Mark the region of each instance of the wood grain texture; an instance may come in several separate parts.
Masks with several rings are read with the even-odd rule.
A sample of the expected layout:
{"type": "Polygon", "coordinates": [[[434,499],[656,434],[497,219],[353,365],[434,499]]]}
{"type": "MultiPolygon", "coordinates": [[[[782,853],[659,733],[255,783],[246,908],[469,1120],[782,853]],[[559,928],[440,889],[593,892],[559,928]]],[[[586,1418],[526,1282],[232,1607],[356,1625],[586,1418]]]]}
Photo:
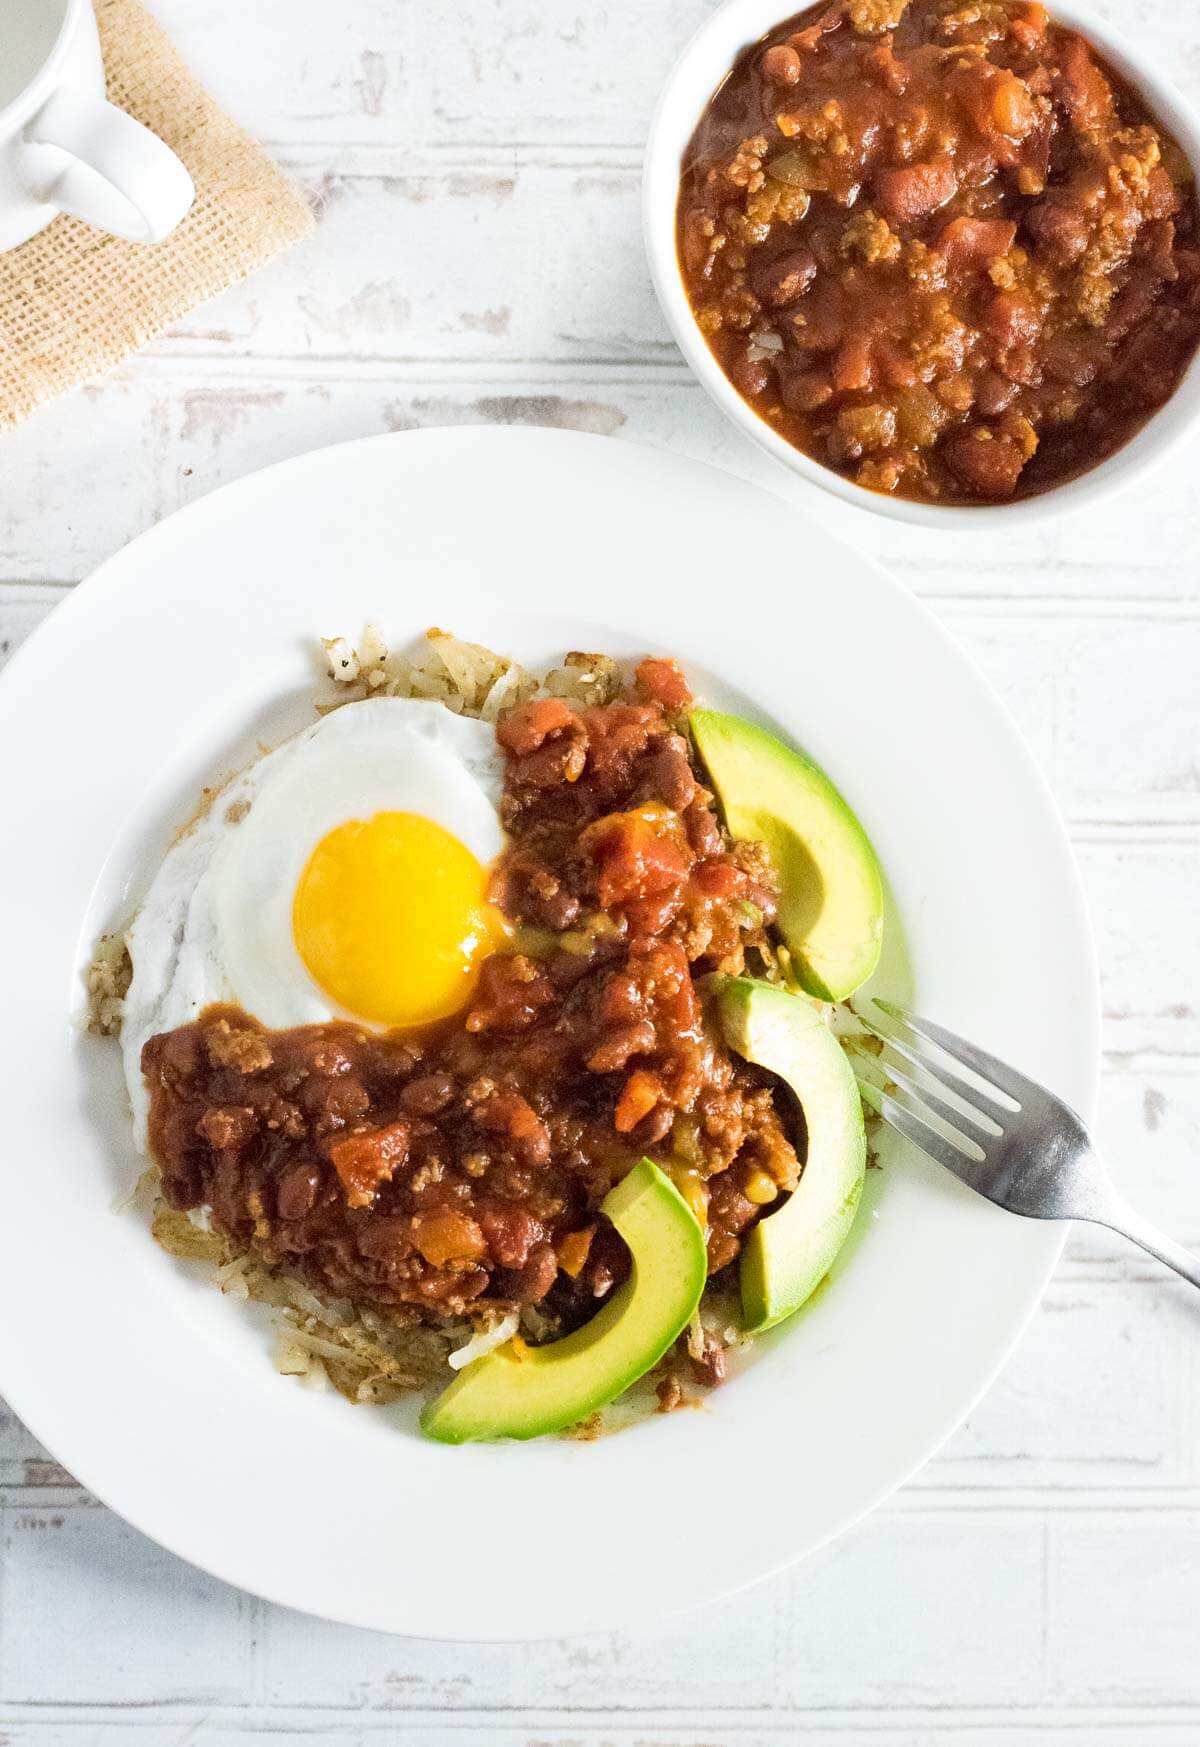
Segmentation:
{"type": "MultiPolygon", "coordinates": [[[[394,358],[246,357],[222,349],[177,351],[166,341],[97,386],[46,408],[7,438],[0,459],[0,580],[77,580],[136,533],[181,503],[259,467],[327,442],[447,423],[517,423],[579,428],[672,449],[752,478],[794,500],[809,516],[882,560],[920,593],[934,597],[1032,599],[1093,607],[1101,600],[1131,601],[1148,608],[1195,606],[1200,578],[1194,539],[1193,464],[1188,451],[1166,463],[1145,485],[1108,503],[1092,517],[1055,519],[990,540],[887,523],[803,485],[734,432],[680,363],[531,361],[518,358],[428,360],[410,355],[422,336],[407,335],[394,358]],[[86,480],[83,496],[68,481],[86,480]]],[[[293,296],[306,295],[302,256],[321,245],[323,226],[312,240],[247,285],[245,296],[266,297],[264,281],[285,278],[293,296]]],[[[504,308],[520,296],[521,262],[508,265],[514,284],[494,286],[491,308],[504,308]]],[[[588,234],[572,222],[560,228],[560,247],[589,253],[588,234]]],[[[365,274],[374,271],[374,236],[366,234],[356,244],[365,274]]]]}
{"type": "MultiPolygon", "coordinates": [[[[884,524],[798,486],[722,422],[673,351],[650,291],[638,233],[639,148],[663,72],[713,0],[551,6],[546,0],[462,0],[449,13],[409,0],[158,0],[158,12],[216,94],[320,200],[322,224],[295,254],[201,310],[107,381],[48,408],[0,443],[0,662],[92,567],[178,505],[267,463],[343,438],[463,421],[549,424],[669,447],[764,482],[890,566],[926,599],[1007,700],[1067,815],[1093,912],[1104,971],[1105,1048],[1099,1132],[1119,1181],[1152,1218],[1200,1247],[1200,700],[1200,600],[1193,459],[1186,454],[1086,523],[1063,517],[991,542],[884,524]]],[[[1187,1287],[1101,1232],[1078,1233],[1017,1355],[956,1437],[887,1508],[789,1575],[657,1632],[504,1649],[414,1643],[322,1625],[244,1597],[178,1563],[96,1505],[0,1405],[0,1747],[248,1747],[269,1741],[492,1747],[770,1747],[802,1737],[843,1747],[1191,1747],[1200,1737],[1200,1307],[1187,1287]]],[[[1099,9],[1145,37],[1191,97],[1200,98],[1195,23],[1170,0],[1107,0],[1099,9]]],[[[504,1573],[488,1574],[503,1608],[504,1573]]]]}

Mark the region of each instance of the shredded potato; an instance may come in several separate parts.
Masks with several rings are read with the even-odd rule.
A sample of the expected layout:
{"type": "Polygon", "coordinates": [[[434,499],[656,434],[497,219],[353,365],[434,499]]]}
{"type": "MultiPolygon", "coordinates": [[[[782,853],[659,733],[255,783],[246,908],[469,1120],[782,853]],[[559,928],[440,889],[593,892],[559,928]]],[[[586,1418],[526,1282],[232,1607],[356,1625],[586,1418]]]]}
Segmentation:
{"type": "Polygon", "coordinates": [[[152,1235],[167,1253],[202,1268],[213,1285],[229,1296],[260,1302],[279,1312],[273,1355],[277,1370],[318,1388],[329,1382],[352,1401],[385,1402],[446,1376],[450,1356],[474,1340],[489,1340],[497,1321],[493,1313],[470,1321],[459,1318],[434,1327],[355,1308],[348,1299],[323,1300],[297,1279],[269,1269],[249,1255],[234,1255],[226,1238],[214,1229],[205,1229],[188,1214],[171,1209],[159,1195],[151,1216],[152,1235]]]}
{"type": "Polygon", "coordinates": [[[391,654],[378,627],[369,623],[356,646],[343,635],[323,640],[331,676],[340,692],[333,705],[374,696],[435,698],[458,713],[494,723],[503,710],[543,692],[588,706],[611,701],[621,686],[619,663],[605,655],[574,650],[540,679],[515,661],[435,627],[426,633],[424,646],[411,655],[391,654]]]}

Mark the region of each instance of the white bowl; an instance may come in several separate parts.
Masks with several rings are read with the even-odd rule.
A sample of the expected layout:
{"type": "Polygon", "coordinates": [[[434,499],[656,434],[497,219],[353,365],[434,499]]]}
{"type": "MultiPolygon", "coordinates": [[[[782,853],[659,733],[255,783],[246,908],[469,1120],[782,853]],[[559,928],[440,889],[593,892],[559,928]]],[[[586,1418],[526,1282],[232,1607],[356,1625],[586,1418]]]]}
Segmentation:
{"type": "MultiPolygon", "coordinates": [[[[1200,368],[1194,358],[1173,396],[1131,440],[1091,471],[1032,498],[999,505],[947,506],[896,498],[865,489],[795,448],[754,412],[725,376],[692,315],[679,268],[676,245],[676,207],[684,151],[707,103],[740,51],[790,16],[789,0],[727,0],[686,45],[667,80],[653,120],[646,151],[643,187],[644,236],[651,274],[662,309],[680,349],[712,399],[747,435],[792,472],[859,507],[903,522],[948,528],[990,523],[1012,526],[1082,508],[1140,479],[1200,423],[1200,368]]],[[[1085,35],[1142,96],[1151,112],[1172,134],[1194,166],[1200,167],[1200,123],[1163,72],[1114,28],[1076,0],[1050,0],[1051,19],[1085,35]]]]}

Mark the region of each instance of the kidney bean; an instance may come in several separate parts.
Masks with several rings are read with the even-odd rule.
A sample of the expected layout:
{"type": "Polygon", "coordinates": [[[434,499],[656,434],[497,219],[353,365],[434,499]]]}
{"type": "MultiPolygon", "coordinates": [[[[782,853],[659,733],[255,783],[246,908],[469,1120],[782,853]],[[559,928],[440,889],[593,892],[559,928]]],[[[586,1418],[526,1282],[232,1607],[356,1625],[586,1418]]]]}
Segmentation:
{"type": "Polygon", "coordinates": [[[321,1180],[321,1169],[317,1163],[302,1161],[289,1167],[279,1179],[276,1190],[276,1208],[281,1218],[292,1221],[303,1219],[311,1212],[316,1203],[321,1180]]]}
{"type": "Polygon", "coordinates": [[[401,1093],[401,1106],[407,1114],[425,1117],[432,1117],[442,1112],[452,1101],[455,1091],[455,1081],[449,1073],[438,1070],[411,1080],[401,1093]]]}

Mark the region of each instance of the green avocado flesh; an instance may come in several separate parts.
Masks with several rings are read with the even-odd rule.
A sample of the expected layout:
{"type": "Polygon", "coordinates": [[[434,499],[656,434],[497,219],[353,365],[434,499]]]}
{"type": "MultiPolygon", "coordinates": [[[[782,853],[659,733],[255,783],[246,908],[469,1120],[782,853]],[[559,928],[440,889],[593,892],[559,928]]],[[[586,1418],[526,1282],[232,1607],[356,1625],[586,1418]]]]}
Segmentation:
{"type": "Polygon", "coordinates": [[[864,1182],[866,1147],[862,1107],[854,1075],[841,1045],[811,1003],[776,986],[733,977],[720,984],[715,1001],[726,1044],[751,1062],[775,1074],[790,1087],[802,1107],[807,1133],[807,1154],[799,1184],[782,1206],[756,1224],[743,1247],[739,1277],[746,1332],[759,1333],[792,1315],[808,1299],[829,1270],[853,1224],[864,1182]]]}
{"type": "Polygon", "coordinates": [[[455,1381],[423,1410],[420,1426],[429,1437],[451,1444],[499,1438],[526,1439],[567,1428],[615,1398],[656,1364],[689,1322],[699,1302],[707,1278],[706,1241],[698,1221],[673,1184],[649,1159],[642,1159],[600,1205],[627,1245],[633,1258],[630,1277],[586,1325],[558,1341],[533,1349],[513,1340],[467,1365],[455,1381]]]}
{"type": "Polygon", "coordinates": [[[761,728],[739,718],[707,710],[695,710],[689,718],[693,738],[719,800],[728,830],[737,839],[763,841],[779,879],[781,895],[777,926],[791,956],[797,978],[808,993],[824,1001],[842,1001],[872,974],[878,962],[882,942],[883,904],[881,873],[872,846],[853,812],[825,774],[808,759],[761,728]]]}

